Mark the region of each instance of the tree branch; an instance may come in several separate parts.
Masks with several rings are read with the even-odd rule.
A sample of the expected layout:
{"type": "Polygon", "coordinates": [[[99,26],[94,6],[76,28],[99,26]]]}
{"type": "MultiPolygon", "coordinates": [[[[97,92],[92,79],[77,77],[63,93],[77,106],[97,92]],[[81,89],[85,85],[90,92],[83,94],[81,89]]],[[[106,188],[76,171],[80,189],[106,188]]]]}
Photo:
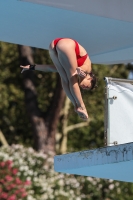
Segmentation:
{"type": "Polygon", "coordinates": [[[87,120],[89,121],[78,123],[73,125],[69,125],[71,126],[66,127],[66,132],[68,132],[72,130],[86,126],[88,126],[91,120],[87,120]]]}
{"type": "Polygon", "coordinates": [[[7,146],[9,146],[7,141],[5,137],[4,136],[4,135],[0,129],[0,140],[2,144],[2,145],[7,146]]]}

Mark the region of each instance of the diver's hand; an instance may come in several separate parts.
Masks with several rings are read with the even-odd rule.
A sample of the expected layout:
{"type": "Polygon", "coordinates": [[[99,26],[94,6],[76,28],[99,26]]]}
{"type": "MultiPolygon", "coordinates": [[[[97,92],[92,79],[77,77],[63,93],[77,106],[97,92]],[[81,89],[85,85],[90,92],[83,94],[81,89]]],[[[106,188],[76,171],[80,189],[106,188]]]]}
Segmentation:
{"type": "Polygon", "coordinates": [[[86,77],[86,75],[84,71],[79,67],[77,68],[76,68],[78,75],[82,77],[86,77]]]}
{"type": "Polygon", "coordinates": [[[86,120],[88,119],[88,115],[87,111],[85,107],[79,107],[75,109],[77,110],[76,111],[80,118],[86,120]]]}
{"type": "Polygon", "coordinates": [[[77,67],[75,73],[74,72],[73,77],[74,75],[78,75],[82,77],[86,77],[86,75],[84,71],[79,67],[77,67]]]}

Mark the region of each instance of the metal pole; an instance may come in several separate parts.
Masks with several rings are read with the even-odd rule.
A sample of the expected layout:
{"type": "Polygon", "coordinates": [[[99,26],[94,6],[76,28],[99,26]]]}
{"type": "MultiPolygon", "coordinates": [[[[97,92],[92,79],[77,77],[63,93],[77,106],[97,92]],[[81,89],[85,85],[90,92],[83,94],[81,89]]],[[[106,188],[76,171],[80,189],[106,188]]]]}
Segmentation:
{"type": "Polygon", "coordinates": [[[129,83],[133,84],[133,80],[126,79],[122,79],[109,77],[104,77],[104,80],[107,82],[113,81],[114,82],[122,82],[129,83]]]}

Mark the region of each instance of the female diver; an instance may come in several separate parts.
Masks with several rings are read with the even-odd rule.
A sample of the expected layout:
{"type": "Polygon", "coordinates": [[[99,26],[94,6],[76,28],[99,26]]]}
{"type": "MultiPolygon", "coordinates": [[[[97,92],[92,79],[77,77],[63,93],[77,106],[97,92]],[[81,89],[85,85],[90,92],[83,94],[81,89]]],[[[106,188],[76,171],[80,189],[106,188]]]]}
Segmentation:
{"type": "Polygon", "coordinates": [[[84,89],[91,90],[96,86],[96,78],[94,74],[92,72],[91,66],[91,62],[87,53],[85,49],[76,41],[72,39],[68,38],[57,38],[50,43],[49,49],[49,53],[52,60],[54,64],[54,66],[48,65],[37,65],[39,64],[33,65],[21,66],[19,67],[23,68],[22,73],[26,70],[37,70],[47,72],[58,72],[61,78],[62,86],[66,94],[73,104],[75,110],[81,119],[88,119],[88,116],[86,108],[81,95],[80,88],[84,89]]]}

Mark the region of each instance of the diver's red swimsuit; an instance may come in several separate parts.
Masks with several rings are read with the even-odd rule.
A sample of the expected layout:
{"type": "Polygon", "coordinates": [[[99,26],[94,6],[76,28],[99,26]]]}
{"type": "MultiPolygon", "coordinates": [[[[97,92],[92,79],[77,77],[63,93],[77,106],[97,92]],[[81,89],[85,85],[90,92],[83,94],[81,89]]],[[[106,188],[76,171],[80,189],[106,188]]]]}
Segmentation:
{"type": "MultiPolygon", "coordinates": [[[[83,55],[85,56],[80,56],[79,47],[78,43],[76,43],[78,42],[74,40],[75,42],[75,51],[77,59],[77,63],[78,67],[82,66],[86,59],[88,55],[89,54],[83,55]]],[[[54,46],[56,47],[57,44],[59,40],[63,39],[65,38],[58,38],[54,40],[54,46]]]]}

